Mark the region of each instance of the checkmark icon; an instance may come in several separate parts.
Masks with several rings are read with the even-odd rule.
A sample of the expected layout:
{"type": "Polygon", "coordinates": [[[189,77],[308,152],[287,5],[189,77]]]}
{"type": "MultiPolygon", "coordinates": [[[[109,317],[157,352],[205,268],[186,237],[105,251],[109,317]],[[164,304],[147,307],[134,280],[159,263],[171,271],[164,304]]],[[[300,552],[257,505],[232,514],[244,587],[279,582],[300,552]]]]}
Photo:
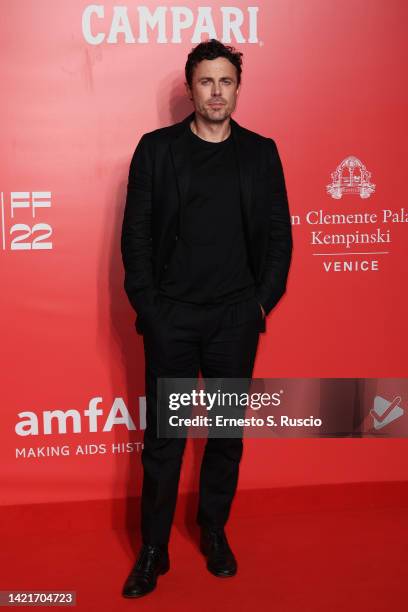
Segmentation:
{"type": "Polygon", "coordinates": [[[384,427],[404,414],[404,410],[398,405],[401,401],[401,396],[396,396],[392,401],[388,401],[387,399],[377,395],[374,400],[374,406],[370,412],[374,420],[374,428],[377,429],[384,427]]]}

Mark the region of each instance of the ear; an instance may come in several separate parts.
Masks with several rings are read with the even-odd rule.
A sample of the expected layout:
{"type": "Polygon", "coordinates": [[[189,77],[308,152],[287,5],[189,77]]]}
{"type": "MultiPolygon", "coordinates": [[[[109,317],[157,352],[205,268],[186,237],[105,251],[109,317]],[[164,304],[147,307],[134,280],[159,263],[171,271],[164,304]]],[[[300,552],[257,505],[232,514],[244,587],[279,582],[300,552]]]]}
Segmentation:
{"type": "Polygon", "coordinates": [[[186,80],[184,83],[187,97],[191,100],[192,100],[192,93],[190,88],[186,80]]]}

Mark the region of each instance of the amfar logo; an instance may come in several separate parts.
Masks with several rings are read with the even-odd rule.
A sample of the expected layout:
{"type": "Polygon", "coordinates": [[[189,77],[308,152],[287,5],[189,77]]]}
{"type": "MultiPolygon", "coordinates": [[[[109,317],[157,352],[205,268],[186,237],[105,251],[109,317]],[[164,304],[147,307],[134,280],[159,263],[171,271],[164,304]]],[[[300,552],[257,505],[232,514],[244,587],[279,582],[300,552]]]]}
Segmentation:
{"type": "Polygon", "coordinates": [[[344,193],[359,194],[362,199],[368,198],[375,190],[375,184],[370,183],[371,174],[366,168],[364,164],[355,156],[349,156],[342,161],[331,175],[332,179],[332,183],[326,186],[327,192],[335,199],[341,199],[344,193]]]}
{"type": "MultiPolygon", "coordinates": [[[[98,432],[101,428],[101,416],[103,420],[102,432],[110,432],[114,426],[121,425],[125,426],[129,431],[136,430],[136,425],[123,399],[119,397],[115,398],[106,417],[104,411],[98,407],[104,399],[100,397],[95,397],[90,399],[88,407],[82,414],[77,409],[44,411],[41,418],[36,413],[29,411],[20,412],[18,415],[21,420],[15,425],[15,433],[20,436],[31,436],[44,435],[73,433],[82,433],[84,424],[88,432],[98,432]]],[[[139,397],[139,429],[146,429],[146,397],[139,397]]]]}
{"type": "Polygon", "coordinates": [[[404,410],[398,405],[401,401],[401,396],[396,396],[391,402],[380,396],[376,396],[374,400],[374,408],[370,411],[374,421],[374,428],[378,430],[384,427],[400,417],[404,414],[404,410]]]}
{"type": "Polygon", "coordinates": [[[232,36],[237,43],[258,43],[257,30],[257,14],[260,7],[254,6],[246,7],[246,11],[237,7],[230,6],[214,8],[214,11],[220,11],[221,25],[222,32],[217,32],[213,21],[213,7],[207,6],[202,6],[190,8],[185,6],[159,6],[152,10],[146,6],[139,6],[135,7],[134,15],[128,16],[128,6],[119,5],[113,5],[113,14],[108,17],[111,23],[104,22],[105,14],[105,6],[94,4],[85,7],[82,16],[82,31],[86,42],[92,45],[98,45],[104,42],[114,44],[118,42],[118,34],[126,44],[141,43],[149,43],[152,33],[156,43],[182,43],[182,33],[192,30],[188,40],[192,43],[200,43],[202,35],[206,34],[210,38],[216,38],[227,44],[232,42],[232,36]],[[242,32],[243,25],[248,35],[246,40],[242,32]],[[134,34],[137,28],[137,38],[134,34]],[[170,33],[172,38],[167,40],[170,33]]]}

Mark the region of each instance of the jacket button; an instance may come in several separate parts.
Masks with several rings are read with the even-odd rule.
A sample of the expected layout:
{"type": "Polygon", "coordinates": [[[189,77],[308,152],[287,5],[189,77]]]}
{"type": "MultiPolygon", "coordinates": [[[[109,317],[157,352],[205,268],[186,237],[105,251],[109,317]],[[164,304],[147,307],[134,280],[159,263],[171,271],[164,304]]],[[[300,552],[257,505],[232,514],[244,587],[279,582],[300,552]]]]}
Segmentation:
{"type": "Polygon", "coordinates": [[[175,235],[175,240],[178,240],[178,235],[175,235]]]}
{"type": "Polygon", "coordinates": [[[168,265],[166,264],[164,264],[163,268],[165,271],[168,267],[168,265]]]}

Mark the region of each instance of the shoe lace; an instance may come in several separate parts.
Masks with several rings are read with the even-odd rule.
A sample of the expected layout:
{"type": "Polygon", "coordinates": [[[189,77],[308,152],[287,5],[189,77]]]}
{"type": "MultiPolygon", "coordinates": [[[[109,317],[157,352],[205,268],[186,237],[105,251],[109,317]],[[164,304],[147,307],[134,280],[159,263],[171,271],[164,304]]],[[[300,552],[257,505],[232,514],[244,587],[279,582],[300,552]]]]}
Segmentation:
{"type": "Polygon", "coordinates": [[[219,529],[210,529],[207,533],[210,545],[212,549],[216,552],[223,552],[230,551],[230,548],[224,532],[223,530],[219,529]]]}
{"type": "Polygon", "coordinates": [[[158,547],[153,545],[143,545],[138,559],[134,567],[134,573],[145,576],[150,576],[154,570],[156,566],[158,559],[164,554],[162,550],[158,547]]]}

